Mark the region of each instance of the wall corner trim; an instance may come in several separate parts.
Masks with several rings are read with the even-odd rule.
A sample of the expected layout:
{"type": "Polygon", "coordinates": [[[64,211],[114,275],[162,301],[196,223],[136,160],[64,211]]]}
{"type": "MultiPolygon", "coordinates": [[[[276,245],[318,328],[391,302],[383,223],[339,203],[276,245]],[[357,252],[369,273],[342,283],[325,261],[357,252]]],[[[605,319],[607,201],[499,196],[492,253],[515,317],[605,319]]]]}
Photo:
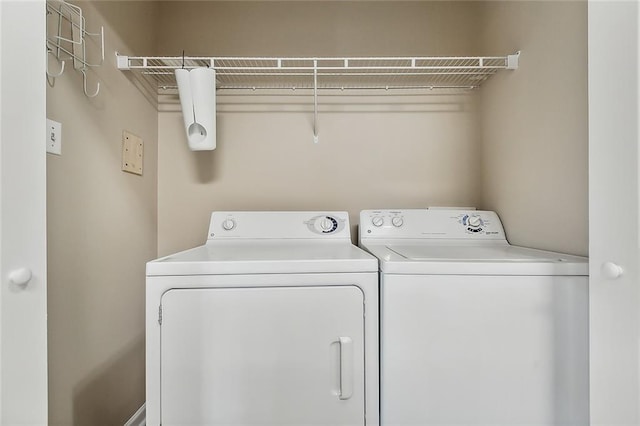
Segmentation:
{"type": "Polygon", "coordinates": [[[125,426],[145,426],[146,424],[146,404],[145,402],[135,413],[124,425],[125,426]]]}

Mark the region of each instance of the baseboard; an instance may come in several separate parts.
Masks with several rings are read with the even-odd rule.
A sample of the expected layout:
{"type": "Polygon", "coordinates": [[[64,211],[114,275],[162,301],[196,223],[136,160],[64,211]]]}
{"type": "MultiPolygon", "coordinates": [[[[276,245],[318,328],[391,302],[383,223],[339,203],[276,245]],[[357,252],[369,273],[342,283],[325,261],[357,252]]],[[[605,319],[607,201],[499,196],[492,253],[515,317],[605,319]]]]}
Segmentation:
{"type": "Polygon", "coordinates": [[[146,404],[143,404],[130,419],[126,422],[124,426],[145,426],[146,424],[146,404]]]}

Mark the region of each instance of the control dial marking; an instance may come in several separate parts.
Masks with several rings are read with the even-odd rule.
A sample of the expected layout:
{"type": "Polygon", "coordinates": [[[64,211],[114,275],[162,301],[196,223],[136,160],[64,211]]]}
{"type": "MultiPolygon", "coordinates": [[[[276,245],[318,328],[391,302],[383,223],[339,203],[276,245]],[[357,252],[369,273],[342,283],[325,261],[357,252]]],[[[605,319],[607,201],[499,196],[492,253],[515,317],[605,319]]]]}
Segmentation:
{"type": "Polygon", "coordinates": [[[404,221],[402,217],[400,216],[396,216],[392,218],[392,225],[396,227],[401,227],[404,223],[404,221]]]}
{"type": "Polygon", "coordinates": [[[229,231],[235,228],[236,224],[234,220],[230,218],[228,218],[222,222],[222,228],[227,231],[229,231]]]}
{"type": "Polygon", "coordinates": [[[321,233],[326,234],[335,232],[338,228],[338,221],[334,218],[330,216],[320,216],[315,218],[314,225],[315,229],[321,233]]]}
{"type": "Polygon", "coordinates": [[[484,223],[482,219],[479,215],[473,214],[471,215],[465,215],[462,219],[462,224],[466,227],[467,231],[474,233],[478,233],[483,231],[483,227],[484,223]]]}

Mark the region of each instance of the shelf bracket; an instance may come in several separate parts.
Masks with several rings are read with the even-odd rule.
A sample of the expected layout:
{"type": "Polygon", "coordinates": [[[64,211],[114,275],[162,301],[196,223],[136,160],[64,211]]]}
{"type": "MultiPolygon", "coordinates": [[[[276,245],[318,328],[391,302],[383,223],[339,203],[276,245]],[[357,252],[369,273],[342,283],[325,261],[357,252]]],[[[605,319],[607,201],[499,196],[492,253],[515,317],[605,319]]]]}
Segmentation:
{"type": "Polygon", "coordinates": [[[317,66],[317,61],[318,60],[314,59],[313,64],[314,67],[313,71],[314,83],[313,87],[314,105],[314,110],[313,133],[313,141],[316,145],[318,141],[318,96],[317,73],[318,73],[317,66]]]}
{"type": "Polygon", "coordinates": [[[515,54],[511,55],[507,55],[507,64],[506,69],[518,69],[519,65],[519,57],[521,52],[517,51],[515,54]]]}
{"type": "Polygon", "coordinates": [[[129,70],[131,69],[129,63],[129,56],[123,55],[121,55],[117,52],[115,52],[116,56],[117,68],[120,70],[129,70]]]}

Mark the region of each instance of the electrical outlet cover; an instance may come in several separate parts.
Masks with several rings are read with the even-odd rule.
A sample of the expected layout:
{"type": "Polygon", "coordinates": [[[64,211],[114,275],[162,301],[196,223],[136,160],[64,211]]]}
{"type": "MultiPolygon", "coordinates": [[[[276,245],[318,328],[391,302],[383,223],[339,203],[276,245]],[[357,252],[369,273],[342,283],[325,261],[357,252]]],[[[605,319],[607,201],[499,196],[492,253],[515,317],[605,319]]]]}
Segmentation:
{"type": "Polygon", "coordinates": [[[61,155],[61,133],[62,123],[47,119],[46,146],[46,152],[57,155],[61,155]]]}
{"type": "Polygon", "coordinates": [[[143,139],[127,131],[123,131],[122,144],[122,169],[123,171],[139,175],[143,175],[143,139]]]}

